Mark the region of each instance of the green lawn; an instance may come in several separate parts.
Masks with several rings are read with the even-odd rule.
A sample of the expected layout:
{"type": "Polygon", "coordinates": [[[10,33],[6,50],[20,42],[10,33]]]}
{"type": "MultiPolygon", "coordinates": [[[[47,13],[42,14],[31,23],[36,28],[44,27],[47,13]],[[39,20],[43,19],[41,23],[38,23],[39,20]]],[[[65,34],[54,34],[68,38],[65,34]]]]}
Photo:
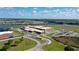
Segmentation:
{"type": "MultiPolygon", "coordinates": [[[[23,41],[16,46],[15,47],[11,47],[7,50],[10,51],[23,51],[33,47],[36,45],[36,42],[32,41],[28,39],[24,38],[23,41]]],[[[16,39],[14,40],[18,40],[20,39],[16,39]]]]}
{"type": "Polygon", "coordinates": [[[21,33],[17,31],[14,31],[14,35],[17,37],[25,35],[23,34],[25,33],[21,33]]]}
{"type": "Polygon", "coordinates": [[[52,25],[52,27],[51,25],[52,29],[58,30],[62,29],[62,25],[52,25]]]}
{"type": "Polygon", "coordinates": [[[9,29],[13,31],[15,36],[17,37],[22,36],[25,34],[16,30],[18,29],[16,28],[10,28],[12,29],[9,29]]]}
{"type": "Polygon", "coordinates": [[[4,43],[2,42],[0,42],[0,47],[1,49],[4,45],[4,43]]]}
{"type": "Polygon", "coordinates": [[[49,45],[44,46],[43,49],[46,51],[64,51],[64,45],[63,45],[58,42],[54,40],[53,40],[51,44],[49,45]]]}
{"type": "Polygon", "coordinates": [[[52,42],[51,44],[43,46],[42,48],[46,51],[63,51],[64,49],[64,45],[59,42],[58,42],[51,38],[53,37],[50,35],[42,35],[49,38],[52,42]]]}
{"type": "Polygon", "coordinates": [[[34,39],[38,40],[41,44],[47,42],[44,40],[42,40],[42,38],[35,37],[34,39]]]}
{"type": "Polygon", "coordinates": [[[56,30],[64,29],[67,30],[79,31],[79,26],[70,26],[58,25],[52,25],[52,29],[53,28],[56,30]]]}
{"type": "Polygon", "coordinates": [[[79,31],[79,26],[62,26],[63,29],[68,30],[79,31]]]}
{"type": "MultiPolygon", "coordinates": [[[[36,45],[36,42],[33,41],[27,38],[23,38],[24,39],[21,38],[17,38],[9,41],[12,42],[8,45],[9,49],[8,47],[7,51],[23,51],[33,47],[36,45]],[[17,42],[16,46],[11,46],[16,44],[15,43],[15,42],[17,42]],[[22,39],[22,41],[20,40],[22,39]]],[[[6,46],[3,44],[8,43],[8,41],[4,41],[6,42],[0,42],[0,49],[2,49],[2,47],[6,46]]]]}

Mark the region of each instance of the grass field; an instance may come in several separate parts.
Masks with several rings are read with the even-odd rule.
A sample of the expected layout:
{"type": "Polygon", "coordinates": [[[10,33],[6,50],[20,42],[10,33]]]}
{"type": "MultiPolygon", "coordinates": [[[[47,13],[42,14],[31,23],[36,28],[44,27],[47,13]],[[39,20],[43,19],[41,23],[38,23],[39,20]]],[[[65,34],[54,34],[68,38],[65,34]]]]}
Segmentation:
{"type": "Polygon", "coordinates": [[[44,40],[41,39],[43,38],[39,38],[35,37],[34,39],[38,40],[41,44],[47,42],[44,40]]]}
{"type": "Polygon", "coordinates": [[[51,25],[52,29],[58,30],[62,29],[62,25],[52,25],[52,27],[51,25]]]}
{"type": "MultiPolygon", "coordinates": [[[[33,41],[27,38],[23,38],[21,42],[20,39],[22,38],[15,38],[17,39],[13,39],[11,44],[7,46],[9,46],[10,47],[6,50],[9,51],[23,51],[33,47],[36,45],[36,42],[33,41]],[[18,42],[17,46],[12,47],[14,46],[10,46],[16,43],[13,43],[17,41],[18,42]]],[[[3,42],[0,42],[0,50],[4,45],[5,43],[6,42],[7,43],[9,41],[7,41],[3,42]]]]}
{"type": "Polygon", "coordinates": [[[42,35],[47,37],[53,42],[51,44],[43,46],[42,48],[46,51],[63,51],[64,49],[64,45],[59,42],[58,42],[53,39],[52,40],[52,35],[42,35]]]}
{"type": "Polygon", "coordinates": [[[4,45],[4,43],[2,42],[0,42],[0,47],[1,49],[4,45]]]}
{"type": "Polygon", "coordinates": [[[62,26],[63,29],[68,30],[79,31],[79,26],[62,26]]]}
{"type": "Polygon", "coordinates": [[[16,30],[18,29],[16,28],[12,28],[9,30],[13,31],[13,32],[16,37],[23,36],[25,34],[16,30]]]}
{"type": "Polygon", "coordinates": [[[53,42],[49,45],[44,46],[43,49],[46,51],[64,51],[64,45],[63,45],[60,43],[54,40],[51,41],[53,42]]]}
{"type": "MultiPolygon", "coordinates": [[[[11,47],[7,50],[10,51],[23,51],[33,47],[36,45],[36,42],[32,41],[28,39],[24,38],[22,42],[20,43],[15,47],[11,47]]],[[[18,40],[20,39],[15,39],[15,41],[18,40]]]]}
{"type": "Polygon", "coordinates": [[[70,26],[58,25],[52,25],[52,28],[60,30],[60,29],[71,30],[75,31],[79,31],[79,26],[70,26]]]}

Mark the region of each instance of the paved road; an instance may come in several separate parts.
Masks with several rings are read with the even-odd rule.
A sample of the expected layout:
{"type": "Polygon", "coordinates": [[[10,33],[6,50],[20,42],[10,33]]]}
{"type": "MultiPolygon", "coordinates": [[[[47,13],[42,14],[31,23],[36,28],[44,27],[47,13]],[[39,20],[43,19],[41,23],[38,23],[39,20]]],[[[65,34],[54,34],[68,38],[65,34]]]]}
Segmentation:
{"type": "Polygon", "coordinates": [[[37,40],[30,37],[24,36],[25,38],[29,38],[31,40],[36,42],[38,44],[36,46],[25,51],[42,51],[42,47],[41,43],[37,40]]]}
{"type": "Polygon", "coordinates": [[[47,42],[43,43],[43,47],[45,45],[48,45],[52,43],[52,41],[46,37],[41,38],[47,42]]]}
{"type": "Polygon", "coordinates": [[[37,40],[27,36],[28,35],[23,36],[26,38],[30,38],[29,39],[36,42],[38,44],[36,46],[25,51],[43,51],[42,47],[46,45],[47,45],[51,44],[51,40],[47,39],[49,38],[42,37],[42,39],[46,41],[46,42],[42,44],[37,40]]]}

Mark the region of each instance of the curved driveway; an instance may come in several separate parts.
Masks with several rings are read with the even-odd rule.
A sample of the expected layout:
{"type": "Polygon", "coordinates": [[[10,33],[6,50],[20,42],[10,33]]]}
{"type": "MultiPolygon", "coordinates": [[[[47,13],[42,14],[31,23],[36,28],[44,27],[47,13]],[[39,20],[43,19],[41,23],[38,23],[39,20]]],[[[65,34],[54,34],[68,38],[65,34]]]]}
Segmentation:
{"type": "Polygon", "coordinates": [[[42,47],[46,45],[48,45],[52,43],[51,40],[46,37],[42,37],[42,40],[45,40],[45,43],[41,44],[43,43],[41,43],[37,40],[32,38],[31,36],[38,36],[33,34],[28,33],[24,35],[25,38],[29,38],[31,40],[36,42],[38,44],[32,48],[31,48],[25,51],[43,51],[42,47]],[[27,36],[27,34],[28,34],[28,35],[27,36]]]}
{"type": "Polygon", "coordinates": [[[41,43],[37,40],[27,36],[23,36],[26,38],[30,38],[29,39],[36,42],[38,44],[32,48],[31,48],[25,51],[42,51],[42,47],[41,43]]]}
{"type": "Polygon", "coordinates": [[[36,46],[25,51],[43,51],[42,47],[46,45],[47,45],[51,44],[51,40],[47,38],[42,37],[42,39],[46,41],[46,42],[42,44],[37,40],[30,37],[24,36],[25,37],[30,39],[31,40],[36,42],[38,44],[36,46]]]}
{"type": "Polygon", "coordinates": [[[42,46],[48,45],[52,43],[52,41],[46,37],[43,37],[43,40],[47,41],[45,43],[44,42],[42,46]]]}

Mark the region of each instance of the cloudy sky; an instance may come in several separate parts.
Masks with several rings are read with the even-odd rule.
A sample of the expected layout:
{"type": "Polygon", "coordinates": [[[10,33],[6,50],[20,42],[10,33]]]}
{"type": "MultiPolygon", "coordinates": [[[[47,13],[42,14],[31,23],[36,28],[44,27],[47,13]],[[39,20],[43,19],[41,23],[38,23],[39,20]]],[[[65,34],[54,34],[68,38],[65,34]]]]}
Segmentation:
{"type": "Polygon", "coordinates": [[[79,7],[0,7],[0,18],[27,18],[40,19],[79,19],[79,7]]]}

